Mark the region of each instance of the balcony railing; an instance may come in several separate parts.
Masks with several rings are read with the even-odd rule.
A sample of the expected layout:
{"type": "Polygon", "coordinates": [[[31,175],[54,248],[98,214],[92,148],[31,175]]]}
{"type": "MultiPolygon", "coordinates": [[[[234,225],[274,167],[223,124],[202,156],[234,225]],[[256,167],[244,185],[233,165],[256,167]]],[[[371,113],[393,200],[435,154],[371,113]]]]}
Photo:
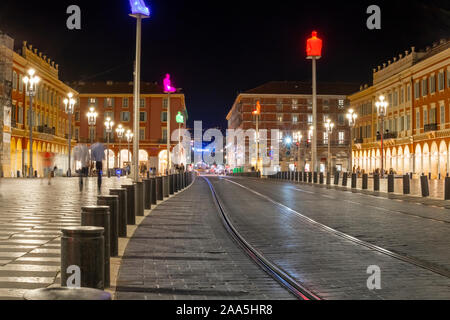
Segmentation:
{"type": "Polygon", "coordinates": [[[354,141],[355,144],[363,143],[363,138],[355,138],[354,141]]]}
{"type": "Polygon", "coordinates": [[[158,139],[158,143],[160,144],[164,144],[162,143],[167,144],[167,139],[158,139]]]}
{"type": "MultiPolygon", "coordinates": [[[[397,132],[386,132],[388,133],[384,133],[383,138],[385,140],[389,139],[393,139],[397,138],[397,132]]],[[[377,134],[376,138],[377,140],[381,140],[381,135],[379,134],[377,134]]]]}
{"type": "Polygon", "coordinates": [[[433,131],[439,130],[438,129],[438,127],[437,123],[431,123],[429,124],[425,124],[424,127],[424,132],[433,131]]]}
{"type": "Polygon", "coordinates": [[[55,135],[55,131],[56,131],[55,127],[49,128],[51,127],[43,126],[37,126],[37,131],[41,133],[44,133],[48,134],[55,135]]]}

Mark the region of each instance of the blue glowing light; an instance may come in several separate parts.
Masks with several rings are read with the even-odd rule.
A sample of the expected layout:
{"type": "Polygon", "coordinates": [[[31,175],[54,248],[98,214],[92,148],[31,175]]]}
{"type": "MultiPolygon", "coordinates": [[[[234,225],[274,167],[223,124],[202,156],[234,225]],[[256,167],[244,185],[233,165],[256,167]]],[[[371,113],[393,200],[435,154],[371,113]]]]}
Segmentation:
{"type": "Polygon", "coordinates": [[[129,0],[130,2],[130,3],[132,14],[141,14],[146,16],[150,16],[150,12],[149,8],[145,6],[144,0],[129,0]]]}
{"type": "Polygon", "coordinates": [[[289,145],[293,142],[292,141],[291,137],[286,137],[285,139],[285,143],[288,145],[289,145]]]}

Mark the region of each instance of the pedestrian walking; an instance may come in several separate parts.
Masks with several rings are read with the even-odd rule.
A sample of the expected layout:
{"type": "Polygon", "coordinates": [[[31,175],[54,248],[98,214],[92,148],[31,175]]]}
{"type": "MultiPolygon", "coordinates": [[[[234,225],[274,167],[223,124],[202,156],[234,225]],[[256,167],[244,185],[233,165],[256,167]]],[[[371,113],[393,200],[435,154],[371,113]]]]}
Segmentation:
{"type": "Polygon", "coordinates": [[[95,165],[98,179],[97,180],[97,186],[99,191],[100,191],[102,182],[102,161],[105,160],[105,148],[104,144],[100,142],[100,138],[97,138],[97,142],[92,145],[91,148],[91,157],[94,162],[95,160],[95,165]]]}
{"type": "Polygon", "coordinates": [[[79,183],[80,191],[82,191],[83,187],[83,178],[86,178],[88,175],[90,160],[89,150],[86,144],[80,144],[75,147],[73,152],[74,154],[74,160],[76,161],[80,161],[81,165],[81,170],[79,174],[79,183]]]}
{"type": "Polygon", "coordinates": [[[44,152],[43,157],[44,174],[44,178],[46,175],[48,179],[48,185],[50,185],[53,172],[52,170],[53,162],[53,157],[52,153],[48,152],[44,152]]]}

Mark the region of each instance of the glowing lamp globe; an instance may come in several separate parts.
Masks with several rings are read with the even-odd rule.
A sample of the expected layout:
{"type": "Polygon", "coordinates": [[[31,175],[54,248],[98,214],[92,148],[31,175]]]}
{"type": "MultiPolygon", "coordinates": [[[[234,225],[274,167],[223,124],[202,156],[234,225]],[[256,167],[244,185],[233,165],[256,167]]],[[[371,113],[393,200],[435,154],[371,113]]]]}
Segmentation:
{"type": "Polygon", "coordinates": [[[260,113],[261,108],[259,100],[256,102],[256,109],[252,111],[252,114],[255,115],[259,115],[260,113]]]}
{"type": "Polygon", "coordinates": [[[322,44],[322,40],[317,37],[317,32],[313,30],[311,38],[310,37],[307,41],[306,51],[308,59],[309,58],[320,58],[321,56],[322,44]]]}
{"type": "Polygon", "coordinates": [[[172,87],[170,77],[169,73],[168,75],[167,73],[163,81],[164,91],[166,93],[172,93],[176,91],[176,88],[172,87]]]}
{"type": "Polygon", "coordinates": [[[149,8],[145,5],[144,0],[128,0],[130,1],[131,11],[133,15],[142,15],[147,17],[150,16],[150,12],[149,8]]]}
{"type": "Polygon", "coordinates": [[[178,111],[178,114],[176,116],[176,122],[179,123],[184,123],[184,118],[180,111],[178,111]]]}

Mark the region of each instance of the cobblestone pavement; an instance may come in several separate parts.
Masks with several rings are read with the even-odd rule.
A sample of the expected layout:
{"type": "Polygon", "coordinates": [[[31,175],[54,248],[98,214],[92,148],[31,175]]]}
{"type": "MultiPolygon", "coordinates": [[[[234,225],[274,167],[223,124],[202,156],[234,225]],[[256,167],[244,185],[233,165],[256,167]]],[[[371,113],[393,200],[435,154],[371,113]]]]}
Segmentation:
{"type": "Polygon", "coordinates": [[[119,273],[116,290],[116,299],[294,299],[294,297],[257,266],[237,245],[229,236],[221,221],[206,182],[198,177],[190,188],[156,207],[141,223],[130,241],[124,254],[119,273]]]}
{"type": "MultiPolygon", "coordinates": [[[[288,272],[321,297],[328,299],[450,299],[450,279],[446,277],[380,253],[369,248],[329,233],[301,219],[293,212],[224,179],[212,178],[211,180],[234,224],[244,237],[271,260],[288,272]],[[368,276],[366,270],[369,265],[378,265],[381,270],[381,290],[368,290],[366,284],[368,276]]],[[[434,264],[447,271],[450,269],[450,231],[448,211],[441,209],[372,197],[367,195],[317,187],[265,180],[238,178],[229,179],[254,190],[318,222],[369,243],[434,264]]]]}
{"type": "MultiPolygon", "coordinates": [[[[60,268],[60,228],[80,225],[80,206],[96,204],[97,191],[96,178],[89,178],[87,185],[83,192],[79,192],[78,178],[54,178],[51,185],[47,185],[47,180],[39,179],[1,179],[0,184],[0,299],[22,299],[23,293],[28,289],[46,287],[56,282],[59,283],[58,275],[60,268]]],[[[104,178],[101,193],[109,194],[109,188],[118,187],[125,182],[127,178],[104,178]]]]}

